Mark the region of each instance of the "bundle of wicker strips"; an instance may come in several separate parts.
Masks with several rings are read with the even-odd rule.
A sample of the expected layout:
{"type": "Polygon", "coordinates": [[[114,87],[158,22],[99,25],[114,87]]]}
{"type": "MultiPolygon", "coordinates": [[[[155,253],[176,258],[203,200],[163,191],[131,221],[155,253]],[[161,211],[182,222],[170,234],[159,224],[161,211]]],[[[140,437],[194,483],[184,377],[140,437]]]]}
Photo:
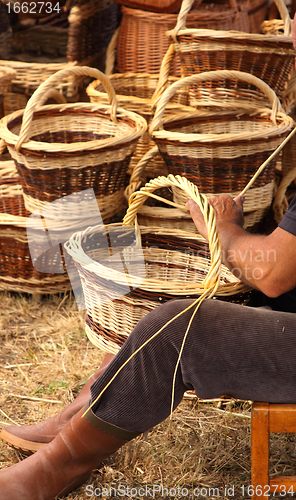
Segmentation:
{"type": "Polygon", "coordinates": [[[183,177],[170,175],[166,177],[162,176],[152,180],[130,197],[130,204],[122,224],[108,224],[104,229],[100,226],[90,227],[84,231],[75,233],[65,244],[66,250],[73,258],[80,275],[86,303],[86,332],[91,341],[99,348],[108,352],[117,352],[139,320],[160,304],[172,298],[183,297],[197,298],[208,292],[227,299],[247,292],[248,288],[243,284],[221,264],[221,254],[214,213],[205,196],[200,195],[196,186],[183,177]],[[207,224],[209,236],[209,244],[200,235],[175,229],[140,227],[137,222],[137,212],[153,191],[165,187],[176,186],[185,191],[187,195],[196,201],[202,209],[207,224]]]}
{"type": "MultiPolygon", "coordinates": [[[[183,0],[177,23],[174,29],[168,34],[181,60],[182,76],[187,76],[213,70],[237,70],[250,73],[266,82],[276,93],[280,99],[293,67],[295,56],[291,33],[291,19],[283,0],[275,0],[284,24],[284,35],[247,33],[240,31],[201,29],[190,29],[186,24],[187,15],[191,8],[193,0],[183,0]]],[[[255,99],[260,102],[264,101],[264,95],[249,82],[243,82],[233,78],[221,78],[216,82],[206,81],[196,83],[190,90],[191,104],[195,106],[200,104],[230,106],[236,107],[238,99],[244,99],[248,102],[255,99]]],[[[160,86],[166,79],[171,67],[171,60],[169,50],[164,58],[160,86]]]]}
{"type": "Polygon", "coordinates": [[[92,188],[95,194],[103,220],[107,221],[122,208],[126,183],[126,173],[136,142],[143,134],[147,127],[145,119],[135,113],[117,107],[117,99],[109,79],[97,69],[86,67],[74,67],[57,72],[47,79],[35,92],[29,101],[25,110],[21,110],[3,118],[0,124],[0,135],[4,140],[19,172],[24,193],[25,207],[31,212],[42,209],[44,205],[68,195],[92,188]],[[73,73],[82,76],[88,76],[100,80],[104,85],[110,101],[109,105],[90,103],[54,104],[38,107],[40,99],[48,89],[55,86],[64,78],[73,73]]]}
{"type": "Polygon", "coordinates": [[[61,293],[70,290],[70,282],[67,273],[44,273],[35,269],[32,262],[27,234],[27,224],[30,213],[25,209],[24,204],[22,186],[13,161],[1,161],[0,174],[0,290],[14,291],[18,292],[47,294],[56,293],[61,293]]]}
{"type": "MultiPolygon", "coordinates": [[[[293,119],[285,114],[275,93],[266,83],[250,74],[237,71],[228,71],[224,70],[203,73],[184,78],[170,86],[163,94],[158,103],[153,121],[150,126],[150,132],[171,174],[184,176],[197,185],[201,192],[215,194],[228,193],[234,196],[242,190],[260,166],[281,143],[293,126],[293,119]],[[256,107],[256,100],[248,108],[244,105],[243,109],[239,109],[240,101],[237,102],[238,110],[220,110],[204,112],[200,110],[189,111],[182,116],[164,117],[164,111],[167,103],[175,91],[185,86],[201,82],[232,78],[249,83],[258,88],[270,101],[270,107],[256,107]]],[[[257,223],[270,206],[273,195],[276,159],[273,159],[255,181],[250,191],[247,206],[248,212],[256,212],[257,223]]],[[[173,188],[175,201],[184,205],[184,195],[173,188]]]]}

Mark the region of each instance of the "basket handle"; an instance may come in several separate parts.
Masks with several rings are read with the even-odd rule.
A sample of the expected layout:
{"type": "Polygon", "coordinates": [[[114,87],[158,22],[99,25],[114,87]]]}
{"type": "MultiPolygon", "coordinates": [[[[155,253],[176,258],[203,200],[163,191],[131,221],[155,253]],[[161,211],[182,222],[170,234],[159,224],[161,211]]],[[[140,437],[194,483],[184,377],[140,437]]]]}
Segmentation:
{"type": "Polygon", "coordinates": [[[211,81],[223,79],[223,78],[228,79],[234,78],[249,83],[258,87],[269,99],[272,106],[271,117],[274,121],[278,111],[283,111],[279,100],[274,91],[264,82],[258,78],[248,73],[238,71],[222,70],[213,71],[205,72],[186,77],[179,80],[166,89],[158,101],[154,117],[150,125],[149,130],[150,135],[152,135],[154,131],[163,128],[163,117],[166,105],[175,93],[183,87],[204,81],[211,81]]]}
{"type": "Polygon", "coordinates": [[[284,1],[282,0],[274,0],[274,4],[275,3],[277,7],[282,20],[284,24],[284,36],[291,36],[292,26],[290,15],[286,5],[284,1]]]}
{"type": "Polygon", "coordinates": [[[112,74],[113,74],[114,69],[115,65],[116,55],[117,44],[119,35],[119,28],[117,28],[112,36],[111,41],[110,41],[106,52],[105,73],[108,76],[112,74]]]}
{"type": "Polygon", "coordinates": [[[33,94],[27,103],[23,116],[21,128],[18,140],[16,144],[16,150],[20,149],[23,143],[27,141],[29,137],[30,126],[32,121],[34,112],[39,105],[42,98],[47,91],[59,83],[68,76],[76,76],[78,77],[89,76],[100,81],[103,85],[108,96],[111,107],[111,119],[116,123],[117,99],[114,89],[108,77],[103,73],[97,69],[85,66],[77,67],[79,66],[71,66],[71,67],[60,70],[51,76],[39,86],[37,90],[33,94]]]}
{"type": "Polygon", "coordinates": [[[144,180],[144,175],[145,169],[148,164],[153,158],[159,154],[158,146],[154,146],[152,149],[148,150],[137,164],[133,169],[131,176],[130,181],[124,192],[124,195],[127,201],[133,193],[139,189],[144,180]]]}
{"type": "MultiPolygon", "coordinates": [[[[186,24],[187,16],[191,9],[194,2],[194,0],[183,0],[178,16],[177,21],[175,28],[174,29],[169,31],[170,36],[176,41],[176,36],[179,31],[184,29],[186,28],[186,24]]],[[[240,14],[239,9],[237,4],[237,0],[228,0],[229,2],[229,6],[237,11],[237,13],[234,19],[236,21],[240,14]]]]}
{"type": "Polygon", "coordinates": [[[215,213],[213,207],[209,204],[206,196],[199,193],[197,186],[185,178],[178,175],[176,176],[169,174],[167,177],[163,176],[158,177],[150,181],[138,191],[134,192],[129,199],[129,206],[123,220],[123,225],[135,226],[137,230],[137,213],[139,209],[153,192],[158,189],[164,187],[170,187],[174,186],[184,190],[186,194],[198,204],[203,214],[207,228],[209,245],[211,256],[211,268],[203,283],[205,288],[209,288],[214,283],[218,284],[219,280],[221,264],[221,251],[218,233],[216,223],[215,213]]]}

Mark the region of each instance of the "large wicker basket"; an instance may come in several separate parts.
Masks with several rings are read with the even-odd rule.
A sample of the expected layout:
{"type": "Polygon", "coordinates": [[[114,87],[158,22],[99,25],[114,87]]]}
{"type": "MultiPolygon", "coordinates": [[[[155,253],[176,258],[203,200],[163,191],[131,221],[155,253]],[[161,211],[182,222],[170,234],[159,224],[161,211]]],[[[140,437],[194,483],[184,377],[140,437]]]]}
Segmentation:
{"type": "Polygon", "coordinates": [[[70,290],[71,288],[69,279],[67,273],[44,273],[36,270],[33,265],[31,257],[27,234],[27,224],[30,213],[24,208],[23,193],[21,183],[12,161],[1,162],[0,175],[0,290],[16,291],[18,292],[47,294],[54,293],[62,293],[70,290]]]}
{"type": "Polygon", "coordinates": [[[92,188],[97,199],[103,220],[107,221],[121,209],[126,181],[126,174],[132,153],[137,141],[145,132],[147,125],[145,119],[135,113],[117,107],[116,95],[109,79],[97,69],[86,67],[72,67],[71,69],[60,71],[53,75],[37,89],[28,103],[26,108],[4,117],[0,123],[0,135],[4,140],[12,157],[15,161],[22,183],[26,208],[32,212],[39,210],[48,203],[68,195],[92,188]],[[37,108],[41,97],[53,86],[70,73],[99,79],[103,82],[110,99],[111,105],[87,103],[63,104],[52,104],[37,108]]]}
{"type": "MultiPolygon", "coordinates": [[[[117,72],[123,73],[128,72],[142,73],[143,72],[155,74],[159,73],[162,60],[169,46],[169,41],[166,32],[173,29],[176,25],[178,14],[172,14],[149,12],[126,7],[122,7],[122,17],[118,32],[117,49],[117,72]]],[[[187,19],[187,28],[216,29],[233,29],[245,31],[249,31],[249,25],[247,7],[247,1],[243,0],[229,0],[229,2],[222,0],[214,2],[208,2],[204,0],[197,8],[188,14],[187,19]]],[[[177,57],[173,62],[171,68],[171,75],[180,76],[180,65],[177,57]]]]}
{"type": "MultiPolygon", "coordinates": [[[[191,7],[193,0],[184,0],[181,9],[176,27],[171,31],[169,35],[180,57],[183,77],[211,70],[237,70],[250,73],[266,82],[276,93],[280,98],[285,88],[295,60],[295,51],[293,47],[291,33],[291,22],[288,10],[282,0],[275,0],[281,14],[285,28],[284,35],[265,35],[236,31],[201,29],[189,29],[185,27],[187,14],[191,7]]],[[[263,96],[251,83],[239,82],[235,79],[221,79],[219,81],[200,84],[191,89],[192,105],[198,105],[202,100],[225,106],[229,99],[235,107],[237,99],[244,99],[248,101],[253,99],[262,100],[263,96]]],[[[167,75],[169,71],[169,65],[164,64],[167,75]]]]}
{"type": "MultiPolygon", "coordinates": [[[[197,185],[199,190],[204,193],[240,192],[250,180],[260,166],[281,143],[293,126],[293,119],[283,112],[279,101],[273,90],[261,80],[248,73],[224,70],[203,73],[182,79],[168,88],[159,100],[154,118],[150,126],[150,133],[166,163],[170,173],[184,176],[197,185]],[[181,119],[180,116],[163,118],[163,114],[167,103],[175,91],[185,86],[205,81],[227,79],[232,78],[245,81],[259,88],[270,100],[272,107],[259,109],[254,100],[252,107],[230,111],[217,110],[206,113],[188,111],[181,119]]],[[[275,175],[276,160],[274,158],[263,171],[253,184],[253,188],[258,188],[270,183],[275,175]]]]}

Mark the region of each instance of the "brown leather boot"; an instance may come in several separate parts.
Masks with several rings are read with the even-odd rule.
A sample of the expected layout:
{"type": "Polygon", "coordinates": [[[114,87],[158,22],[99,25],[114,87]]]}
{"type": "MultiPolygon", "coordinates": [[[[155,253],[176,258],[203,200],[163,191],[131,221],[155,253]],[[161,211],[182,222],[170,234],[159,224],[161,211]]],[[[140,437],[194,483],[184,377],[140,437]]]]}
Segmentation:
{"type": "Polygon", "coordinates": [[[90,397],[90,388],[93,383],[103,372],[113,358],[113,354],[107,353],[100,367],[89,379],[75,400],[56,415],[42,422],[33,425],[27,426],[8,425],[5,429],[0,430],[0,438],[15,449],[25,455],[29,455],[37,451],[55,438],[68,421],[86,404],[90,397]]]}
{"type": "Polygon", "coordinates": [[[52,500],[57,496],[65,495],[85,482],[93,469],[98,467],[102,461],[138,434],[129,432],[102,422],[92,414],[96,427],[85,417],[82,417],[84,410],[83,408],[70,420],[53,440],[35,453],[22,461],[0,472],[0,484],[1,500],[52,500]],[[102,430],[105,426],[110,431],[114,432],[117,437],[102,430]]]}

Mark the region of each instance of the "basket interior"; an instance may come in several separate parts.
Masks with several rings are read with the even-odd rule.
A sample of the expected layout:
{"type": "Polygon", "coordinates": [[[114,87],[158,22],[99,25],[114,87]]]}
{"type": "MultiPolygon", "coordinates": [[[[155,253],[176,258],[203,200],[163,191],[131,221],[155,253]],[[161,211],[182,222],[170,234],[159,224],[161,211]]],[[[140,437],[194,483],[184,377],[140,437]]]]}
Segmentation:
{"type": "MultiPolygon", "coordinates": [[[[53,104],[54,109],[35,112],[30,127],[30,139],[33,140],[46,143],[58,143],[69,144],[77,142],[85,142],[123,137],[129,135],[134,129],[132,120],[124,119],[120,119],[115,123],[110,119],[109,115],[99,111],[81,110],[66,109],[63,111],[58,111],[59,106],[55,107],[53,104]]],[[[22,116],[20,116],[9,123],[9,128],[12,133],[19,135],[21,124],[22,116]]]]}

